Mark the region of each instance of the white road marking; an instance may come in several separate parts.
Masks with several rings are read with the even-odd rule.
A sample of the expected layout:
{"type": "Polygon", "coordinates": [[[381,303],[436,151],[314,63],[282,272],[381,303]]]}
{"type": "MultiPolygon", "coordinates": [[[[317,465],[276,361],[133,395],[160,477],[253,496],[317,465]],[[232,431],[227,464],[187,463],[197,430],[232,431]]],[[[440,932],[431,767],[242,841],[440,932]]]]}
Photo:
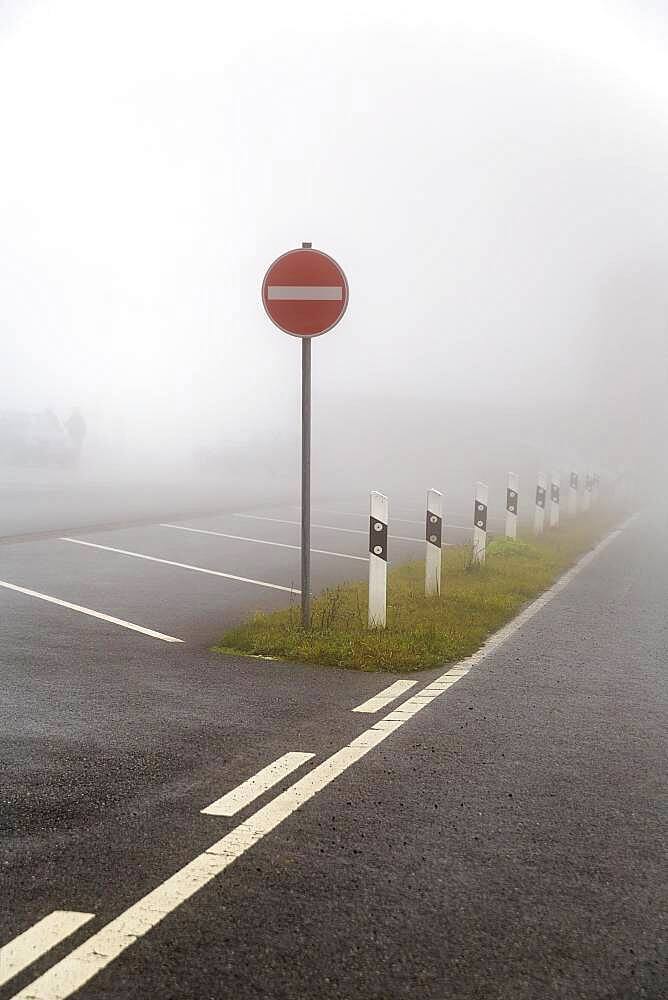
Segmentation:
{"type": "Polygon", "coordinates": [[[314,753],[294,752],[288,752],[258,772],[253,776],[201,811],[208,815],[231,816],[235,814],[255,799],[277,784],[307,761],[314,757],[314,753]]]}
{"type": "MultiPolygon", "coordinates": [[[[233,515],[235,516],[250,519],[300,526],[300,521],[276,518],[272,517],[240,513],[233,515]]],[[[316,523],[312,523],[311,527],[346,533],[352,533],[364,535],[368,537],[369,531],[367,530],[347,528],[316,523]]],[[[422,543],[425,539],[414,537],[409,537],[393,535],[387,536],[392,539],[417,543],[422,543]]]]}
{"type": "Polygon", "coordinates": [[[267,297],[269,301],[283,300],[296,301],[343,301],[343,287],[339,285],[335,286],[314,286],[269,285],[267,291],[267,297]]]}
{"type": "Polygon", "coordinates": [[[353,709],[354,712],[365,713],[373,713],[379,711],[392,701],[397,698],[417,683],[416,681],[406,680],[399,680],[369,699],[353,709]]]}
{"type": "Polygon", "coordinates": [[[171,643],[179,643],[183,640],[106,614],[98,611],[71,603],[58,598],[15,585],[6,581],[0,581],[0,586],[32,597],[40,599],[119,626],[171,643]]]}
{"type": "Polygon", "coordinates": [[[302,593],[295,588],[270,583],[197,566],[173,561],[144,554],[67,537],[62,537],[58,540],[116,553],[189,570],[263,587],[283,591],[297,595],[302,593]]]}
{"type": "MultiPolygon", "coordinates": [[[[439,695],[410,699],[400,706],[401,714],[387,716],[315,768],[126,910],[28,986],[14,996],[11,1000],[65,1000],[80,988],[162,920],[220,874],[236,860],[376,746],[439,695]]],[[[467,671],[456,676],[458,681],[467,671]]]]}
{"type": "Polygon", "coordinates": [[[0,986],[3,985],[57,945],[92,918],[95,914],[55,910],[0,948],[0,986]]]}
{"type": "Polygon", "coordinates": [[[478,651],[456,665],[452,671],[460,669],[467,671],[493,653],[551,601],[556,596],[614,540],[619,536],[638,515],[634,514],[609,534],[590,551],[580,558],[573,567],[561,576],[557,582],[529,605],[510,622],[491,636],[478,651]]]}
{"type": "MultiPolygon", "coordinates": [[[[160,526],[162,527],[197,533],[222,537],[234,540],[285,548],[300,551],[300,546],[296,545],[240,536],[207,529],[199,529],[180,525],[161,523],[160,526]]],[[[369,558],[326,550],[314,549],[309,550],[313,553],[360,561],[368,562],[369,558]]]]}
{"type": "MultiPolygon", "coordinates": [[[[421,508],[411,505],[397,504],[393,504],[391,509],[414,513],[421,513],[421,508]]],[[[450,516],[454,518],[458,518],[466,521],[469,513],[461,512],[450,512],[450,516]]],[[[495,523],[499,524],[504,523],[504,517],[488,516],[488,523],[495,523]]],[[[338,510],[332,512],[340,515],[351,516],[359,516],[358,512],[338,510]]],[[[472,518],[471,524],[457,525],[450,525],[453,527],[472,528],[472,518]]],[[[405,519],[393,517],[392,520],[409,522],[405,519]]],[[[412,523],[423,525],[424,521],[416,521],[409,521],[412,523]]],[[[295,509],[299,509],[296,505],[292,505],[295,509]]]]}
{"type": "MultiPolygon", "coordinates": [[[[354,517],[361,521],[363,518],[359,514],[345,511],[339,511],[316,507],[311,509],[320,513],[331,514],[338,516],[354,517]]],[[[423,527],[426,525],[424,520],[409,519],[392,516],[392,522],[405,523],[423,527]]],[[[472,524],[468,525],[448,523],[446,518],[446,529],[453,529],[472,530],[472,524]]],[[[292,509],[300,509],[296,507],[292,509]]]]}
{"type": "Polygon", "coordinates": [[[585,556],[548,591],[530,605],[514,622],[500,630],[478,653],[455,665],[347,745],[335,753],[126,910],[28,986],[10,1000],[65,1000],[174,910],[217,876],[282,822],[414,716],[468,673],[479,662],[494,651],[572,581],[627,525],[627,521],[585,556]]]}

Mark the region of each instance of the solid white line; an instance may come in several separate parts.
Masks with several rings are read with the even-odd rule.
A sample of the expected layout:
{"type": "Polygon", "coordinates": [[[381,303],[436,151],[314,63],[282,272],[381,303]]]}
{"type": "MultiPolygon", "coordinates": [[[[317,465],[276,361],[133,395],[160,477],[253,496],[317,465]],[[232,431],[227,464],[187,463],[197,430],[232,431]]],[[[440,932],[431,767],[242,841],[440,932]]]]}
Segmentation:
{"type": "Polygon", "coordinates": [[[477,652],[456,664],[453,670],[460,668],[467,671],[493,653],[571,583],[574,578],[587,566],[614,540],[619,536],[638,515],[634,514],[609,534],[590,551],[580,558],[573,567],[561,576],[555,584],[530,604],[510,622],[491,636],[477,652]]]}
{"type": "Polygon", "coordinates": [[[404,693],[418,682],[407,680],[399,680],[369,699],[353,709],[354,712],[365,713],[373,713],[379,711],[392,701],[404,693]]]}
{"type": "MultiPolygon", "coordinates": [[[[413,513],[421,511],[417,506],[398,504],[393,504],[392,510],[400,510],[413,513]]],[[[493,522],[500,524],[504,522],[504,517],[488,515],[488,523],[493,522]]],[[[450,512],[450,517],[466,520],[468,514],[461,512],[450,512]]],[[[357,512],[337,510],[331,512],[338,514],[348,516],[359,516],[357,512]]],[[[472,519],[470,524],[457,525],[453,524],[452,527],[473,528],[472,519]]],[[[392,520],[400,521],[404,520],[408,523],[407,519],[396,518],[392,515],[392,520]]],[[[422,521],[415,521],[411,520],[410,523],[421,524],[425,523],[422,521]]],[[[296,505],[292,505],[295,509],[299,509],[296,505]]]]}
{"type": "MultiPolygon", "coordinates": [[[[337,516],[355,517],[361,520],[360,515],[355,513],[332,510],[318,507],[312,507],[312,510],[327,514],[331,514],[337,516]]],[[[406,523],[418,526],[424,527],[425,520],[419,521],[419,520],[396,517],[393,515],[391,518],[392,522],[402,523],[406,523]]],[[[473,525],[468,525],[448,523],[446,518],[446,529],[453,529],[472,530],[473,525]]]]}
{"type": "Polygon", "coordinates": [[[232,816],[265,792],[280,782],[288,775],[297,769],[304,763],[314,757],[314,753],[288,752],[258,772],[253,776],[205,808],[200,812],[209,815],[232,816]]]}
{"type": "MultiPolygon", "coordinates": [[[[290,549],[300,551],[300,546],[296,545],[252,538],[230,534],[212,530],[204,529],[199,529],[180,525],[161,523],[161,527],[221,537],[229,539],[290,549]]],[[[368,562],[369,558],[326,550],[314,549],[309,549],[313,553],[360,561],[368,562]]]]}
{"type": "Polygon", "coordinates": [[[0,948],[0,987],[77,930],[81,926],[93,918],[95,914],[55,910],[0,948]]]}
{"type": "MultiPolygon", "coordinates": [[[[238,513],[233,516],[245,518],[299,526],[301,522],[297,521],[250,514],[238,513]]],[[[311,527],[346,533],[362,534],[368,537],[369,531],[360,529],[345,528],[322,524],[312,523],[311,527]]],[[[389,539],[420,543],[425,540],[421,538],[389,535],[389,539]]]]}
{"type": "Polygon", "coordinates": [[[543,607],[549,599],[561,590],[626,527],[627,522],[577,563],[551,590],[531,604],[513,623],[512,631],[507,626],[496,634],[493,649],[490,640],[480,652],[449,669],[370,728],[315,768],[134,904],[15,996],[11,1000],[65,1000],[169,914],[224,871],[229,866],[282,822],[419,712],[469,673],[473,666],[496,648],[543,607]]]}
{"type": "Polygon", "coordinates": [[[314,286],[269,285],[267,291],[267,297],[269,301],[275,300],[296,301],[343,301],[343,286],[314,286]]]}
{"type": "Polygon", "coordinates": [[[171,643],[179,643],[183,640],[115,617],[38,592],[0,580],[0,586],[26,595],[46,601],[119,626],[171,643]]]}
{"type": "Polygon", "coordinates": [[[82,540],[62,536],[59,540],[71,543],[116,553],[189,570],[263,587],[300,595],[300,591],[294,588],[270,583],[197,566],[181,563],[144,554],[112,547],[89,542],[82,540]]]}

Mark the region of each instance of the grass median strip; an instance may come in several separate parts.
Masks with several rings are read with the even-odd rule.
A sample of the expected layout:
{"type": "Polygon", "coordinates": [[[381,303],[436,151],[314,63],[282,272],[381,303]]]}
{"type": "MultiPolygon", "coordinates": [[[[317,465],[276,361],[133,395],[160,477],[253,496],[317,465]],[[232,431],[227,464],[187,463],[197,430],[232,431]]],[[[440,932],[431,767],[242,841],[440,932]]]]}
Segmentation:
{"type": "Polygon", "coordinates": [[[298,603],[285,610],[255,614],[250,620],[224,634],[215,650],[219,652],[269,656],[283,659],[369,671],[403,672],[434,667],[463,658],[476,651],[490,635],[514,617],[524,605],[544,591],[584,553],[595,545],[620,518],[597,510],[535,538],[528,534],[514,542],[501,537],[489,541],[485,566],[472,565],[470,545],[451,547],[444,552],[443,591],[440,597],[427,598],[424,594],[424,561],[416,561],[391,569],[388,578],[388,617],[386,630],[367,629],[367,581],[354,582],[324,591],[313,600],[311,630],[302,630],[298,603]]]}

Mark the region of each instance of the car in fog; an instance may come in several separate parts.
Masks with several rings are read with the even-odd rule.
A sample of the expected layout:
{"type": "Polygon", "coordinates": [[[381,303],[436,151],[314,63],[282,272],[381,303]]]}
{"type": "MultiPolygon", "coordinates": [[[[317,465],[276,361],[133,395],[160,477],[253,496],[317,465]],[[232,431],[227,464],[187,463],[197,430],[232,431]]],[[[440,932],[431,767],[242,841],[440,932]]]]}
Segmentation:
{"type": "Polygon", "coordinates": [[[50,409],[39,412],[0,411],[0,462],[21,466],[50,466],[67,467],[74,463],[76,454],[69,436],[57,416],[50,409]]]}

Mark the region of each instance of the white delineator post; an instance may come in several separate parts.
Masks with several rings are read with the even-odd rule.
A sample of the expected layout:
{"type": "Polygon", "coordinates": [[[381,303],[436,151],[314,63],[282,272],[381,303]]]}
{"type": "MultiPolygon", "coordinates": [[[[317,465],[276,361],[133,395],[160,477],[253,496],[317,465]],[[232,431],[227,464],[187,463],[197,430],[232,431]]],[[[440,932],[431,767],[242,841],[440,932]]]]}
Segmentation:
{"type": "Polygon", "coordinates": [[[425,585],[425,595],[430,596],[440,595],[441,589],[442,555],[442,538],[443,534],[442,505],[443,496],[441,492],[431,488],[427,494],[426,528],[425,585]]]}
{"type": "Polygon", "coordinates": [[[505,526],[505,538],[516,539],[517,535],[518,507],[519,485],[519,476],[513,473],[508,473],[505,526]]]}
{"type": "Polygon", "coordinates": [[[570,473],[569,488],[569,498],[568,511],[570,517],[575,517],[577,514],[578,473],[573,471],[570,473]]]}
{"type": "Polygon", "coordinates": [[[550,528],[558,527],[560,516],[560,479],[559,475],[553,473],[551,477],[550,496],[550,528]]]}
{"type": "Polygon", "coordinates": [[[582,501],[582,506],[584,511],[588,511],[591,507],[592,491],[592,478],[590,473],[587,473],[585,479],[585,483],[582,501]]]}
{"type": "Polygon", "coordinates": [[[484,563],[486,552],[487,519],[488,503],[488,485],[478,482],[475,487],[473,537],[473,562],[480,564],[484,563]]]}
{"type": "Polygon", "coordinates": [[[600,477],[597,473],[592,475],[592,503],[598,504],[599,499],[600,495],[600,477]]]}
{"type": "Polygon", "coordinates": [[[537,478],[537,483],[535,500],[534,523],[534,534],[539,535],[543,533],[544,527],[547,487],[546,476],[541,472],[537,478]]]}
{"type": "Polygon", "coordinates": [[[386,624],[386,610],[389,502],[386,496],[373,490],[370,494],[369,562],[369,596],[368,623],[370,628],[384,628],[386,624]]]}

